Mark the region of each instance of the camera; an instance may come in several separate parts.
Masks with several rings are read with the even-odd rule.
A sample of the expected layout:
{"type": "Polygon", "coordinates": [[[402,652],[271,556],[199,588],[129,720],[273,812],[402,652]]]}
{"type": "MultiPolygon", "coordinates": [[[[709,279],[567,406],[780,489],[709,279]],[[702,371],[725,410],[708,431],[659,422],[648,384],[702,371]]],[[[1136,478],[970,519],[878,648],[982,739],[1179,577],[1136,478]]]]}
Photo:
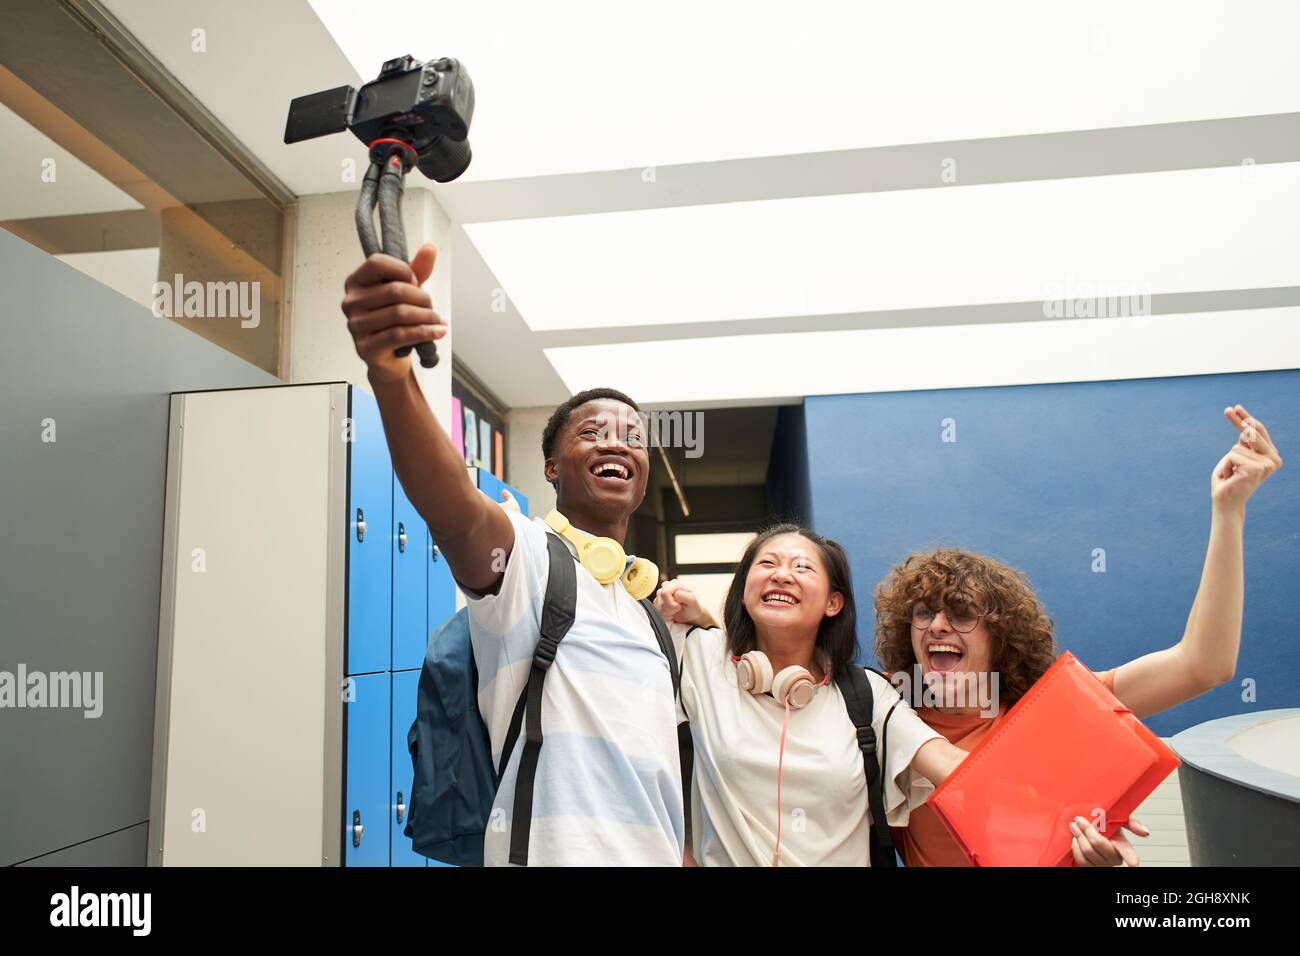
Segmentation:
{"type": "Polygon", "coordinates": [[[295,98],[290,106],[283,142],[289,144],[350,129],[367,147],[382,139],[397,139],[410,145],[418,156],[415,164],[425,176],[440,183],[454,180],[464,172],[471,160],[468,132],[474,108],[474,89],[468,73],[457,59],[444,57],[424,64],[407,54],[384,63],[377,78],[356,89],[348,85],[295,98]]]}

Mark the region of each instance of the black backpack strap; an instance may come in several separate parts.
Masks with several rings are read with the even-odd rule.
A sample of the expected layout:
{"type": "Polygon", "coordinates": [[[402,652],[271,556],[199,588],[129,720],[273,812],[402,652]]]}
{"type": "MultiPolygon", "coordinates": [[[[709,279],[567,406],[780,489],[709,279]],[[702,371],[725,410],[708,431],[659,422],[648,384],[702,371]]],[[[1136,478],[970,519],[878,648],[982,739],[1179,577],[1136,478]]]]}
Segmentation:
{"type": "Polygon", "coordinates": [[[680,667],[676,656],[674,644],[667,626],[650,598],[644,598],[639,601],[646,613],[659,644],[661,650],[668,661],[675,699],[680,695],[680,667]]]}
{"type": "Polygon", "coordinates": [[[549,572],[540,625],[541,636],[534,654],[527,684],[516,707],[502,754],[498,776],[502,776],[518,735],[522,718],[526,715],[525,743],[516,780],[509,860],[512,864],[527,865],[536,771],[542,742],[541,717],[542,689],[546,673],[553,662],[559,645],[573,624],[576,610],[576,579],[575,562],[565,543],[556,535],[547,533],[549,572]]]}
{"type": "Polygon", "coordinates": [[[883,793],[883,781],[872,720],[874,705],[874,697],[870,682],[864,669],[852,664],[836,677],[836,684],[842,695],[850,718],[856,730],[857,741],[863,757],[867,786],[868,805],[871,817],[870,853],[872,866],[893,867],[897,865],[894,846],[884,810],[883,793]]]}
{"type": "MultiPolygon", "coordinates": [[[[888,734],[889,722],[897,708],[904,702],[901,698],[890,707],[883,722],[881,749],[880,747],[882,777],[885,781],[889,779],[887,766],[888,746],[888,734]]],[[[905,853],[900,850],[897,855],[905,859],[905,853]]],[[[895,861],[884,865],[896,866],[898,861],[895,861]]]]}
{"type": "Polygon", "coordinates": [[[692,845],[693,840],[692,819],[691,786],[693,767],[693,739],[689,722],[682,722],[677,727],[682,785],[684,825],[684,844],[689,849],[692,845]]]}
{"type": "MultiPolygon", "coordinates": [[[[684,722],[678,725],[679,758],[681,774],[686,847],[690,847],[692,839],[691,800],[691,778],[693,767],[693,743],[689,723],[684,722]]],[[[680,697],[680,679],[681,669],[669,630],[651,599],[645,598],[640,601],[646,612],[664,654],[668,661],[671,673],[675,700],[680,697]]]]}

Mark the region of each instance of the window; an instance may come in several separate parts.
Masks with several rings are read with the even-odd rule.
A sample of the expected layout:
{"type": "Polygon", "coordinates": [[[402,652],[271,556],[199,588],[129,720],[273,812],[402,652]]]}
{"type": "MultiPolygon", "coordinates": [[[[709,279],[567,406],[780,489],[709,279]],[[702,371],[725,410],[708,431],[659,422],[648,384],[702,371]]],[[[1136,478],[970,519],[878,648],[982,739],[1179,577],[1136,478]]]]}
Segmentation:
{"type": "Polygon", "coordinates": [[[6,143],[0,163],[0,226],[149,309],[163,321],[174,321],[275,375],[281,372],[287,216],[295,197],[252,158],[108,16],[95,7],[15,0],[0,10],[0,141],[6,143]]]}
{"type": "Polygon", "coordinates": [[[670,531],[672,558],[672,576],[688,586],[695,592],[702,606],[706,608],[720,621],[727,591],[745,549],[757,534],[752,530],[709,530],[681,526],[676,530],[670,531]]]}

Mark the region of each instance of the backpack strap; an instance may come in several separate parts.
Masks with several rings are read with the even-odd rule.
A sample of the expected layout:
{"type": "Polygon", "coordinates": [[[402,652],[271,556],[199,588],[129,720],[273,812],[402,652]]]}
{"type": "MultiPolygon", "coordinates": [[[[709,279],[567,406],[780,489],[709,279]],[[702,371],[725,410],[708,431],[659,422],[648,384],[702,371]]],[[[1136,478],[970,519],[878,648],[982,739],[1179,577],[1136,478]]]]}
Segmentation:
{"type": "MultiPolygon", "coordinates": [[[[882,775],[885,780],[889,779],[887,769],[888,743],[888,734],[889,722],[897,708],[904,703],[901,698],[892,705],[886,715],[883,725],[882,734],[881,755],[882,775]]],[[[905,848],[898,851],[898,857],[903,860],[903,865],[907,866],[905,848]]]]}
{"type": "Polygon", "coordinates": [[[559,645],[573,624],[576,610],[576,579],[575,562],[565,543],[556,534],[547,533],[549,572],[540,625],[541,636],[535,651],[527,683],[516,706],[501,758],[499,778],[504,776],[504,770],[519,734],[521,722],[526,715],[525,742],[515,786],[509,860],[510,864],[527,865],[536,771],[542,742],[541,715],[542,689],[546,673],[553,662],[559,645]]]}
{"type": "Polygon", "coordinates": [[[893,841],[886,818],[883,801],[883,777],[877,755],[876,739],[872,722],[874,699],[870,682],[863,668],[851,663],[835,680],[843,698],[850,718],[855,727],[859,747],[863,756],[867,785],[868,804],[871,817],[870,849],[872,866],[893,867],[897,866],[893,841]]]}
{"type": "Polygon", "coordinates": [[[680,666],[676,656],[674,644],[666,624],[650,598],[644,598],[639,601],[646,613],[659,644],[661,650],[669,664],[675,700],[680,692],[680,666]]]}
{"type": "MultiPolygon", "coordinates": [[[[679,760],[682,784],[684,824],[686,847],[690,846],[692,838],[691,803],[691,778],[693,767],[693,741],[688,723],[684,722],[678,725],[679,760]]],[[[639,601],[645,610],[664,654],[668,661],[672,680],[675,700],[680,697],[680,683],[681,667],[676,656],[674,644],[666,624],[650,598],[639,601]]]]}

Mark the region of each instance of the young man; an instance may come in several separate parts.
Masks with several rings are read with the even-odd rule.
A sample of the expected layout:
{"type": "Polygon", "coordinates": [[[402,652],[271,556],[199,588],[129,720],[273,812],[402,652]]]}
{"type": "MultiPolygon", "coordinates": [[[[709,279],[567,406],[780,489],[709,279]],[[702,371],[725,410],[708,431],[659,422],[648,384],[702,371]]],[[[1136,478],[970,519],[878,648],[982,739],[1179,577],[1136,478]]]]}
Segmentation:
{"type": "MultiPolygon", "coordinates": [[[[578,564],[576,616],[545,677],[541,715],[544,742],[537,765],[528,853],[529,865],[681,865],[685,827],[671,671],[645,611],[618,580],[604,585],[578,564]]],[[[549,573],[547,524],[502,508],[470,484],[463,457],[437,423],[411,371],[411,356],[396,357],[395,348],[444,337],[447,328],[422,286],[432,272],[436,251],[426,244],[409,265],[384,254],[371,255],[347,280],[342,308],[380,408],[394,468],[409,499],[424,518],[469,602],[471,636],[479,678],[478,700],[498,762],[515,705],[526,684],[540,635],[542,607],[549,573]]],[[[649,465],[644,425],[635,402],[610,388],[579,393],[555,411],[543,435],[544,469],[557,494],[557,509],[579,533],[625,541],[629,518],[644,497],[649,465]]],[[[524,741],[521,733],[501,781],[485,841],[484,863],[501,866],[508,861],[516,778],[524,741]]]]}

